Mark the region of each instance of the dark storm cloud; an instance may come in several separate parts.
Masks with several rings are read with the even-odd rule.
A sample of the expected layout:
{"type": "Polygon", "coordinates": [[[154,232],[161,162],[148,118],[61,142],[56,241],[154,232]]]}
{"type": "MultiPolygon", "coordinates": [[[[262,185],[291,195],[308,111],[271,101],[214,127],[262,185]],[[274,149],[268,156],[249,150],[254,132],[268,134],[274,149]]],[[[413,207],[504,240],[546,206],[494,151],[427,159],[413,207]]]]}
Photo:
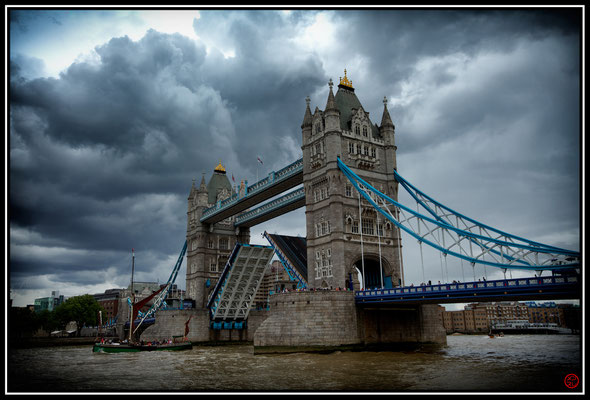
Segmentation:
{"type": "MultiPolygon", "coordinates": [[[[279,14],[271,11],[250,11],[229,12],[203,11],[200,19],[194,22],[195,31],[200,37],[218,43],[235,52],[235,58],[224,60],[219,53],[207,59],[202,69],[203,79],[219,90],[221,95],[236,112],[236,147],[244,150],[239,153],[240,161],[246,168],[254,168],[252,153],[264,156],[270,163],[283,154],[277,153],[277,140],[286,135],[300,143],[300,126],[305,108],[304,98],[328,81],[328,77],[323,69],[320,60],[312,54],[298,54],[291,41],[300,32],[292,27],[292,22],[300,19],[296,15],[288,18],[291,23],[287,24],[279,14]],[[255,140],[260,133],[262,141],[255,140]]],[[[276,165],[283,165],[291,160],[281,159],[276,165]]]]}
{"type": "MultiPolygon", "coordinates": [[[[24,79],[18,76],[26,59],[17,56],[12,60],[10,96],[10,175],[11,273],[13,278],[50,273],[56,282],[70,278],[79,283],[100,282],[100,272],[113,265],[118,273],[127,274],[120,257],[132,247],[153,255],[142,267],[149,270],[160,262],[174,264],[167,257],[180,251],[184,237],[186,201],[192,177],[200,179],[201,172],[209,174],[220,159],[232,166],[237,178],[254,180],[257,154],[261,155],[267,164],[283,165],[294,160],[289,149],[275,150],[298,131],[297,125],[280,123],[286,119],[300,122],[304,108],[303,98],[317,78],[306,82],[306,78],[321,75],[318,63],[304,59],[299,65],[291,65],[292,78],[284,76],[263,46],[242,50],[248,56],[238,63],[213,52],[207,57],[204,46],[178,34],[163,34],[152,30],[136,43],[127,37],[114,38],[95,49],[100,63],[76,62],[57,78],[24,79]],[[54,258],[37,256],[26,249],[36,246],[65,249],[54,258]],[[302,103],[294,112],[283,107],[292,102],[302,103]],[[276,102],[276,93],[283,93],[286,101],[276,102]],[[248,159],[238,157],[237,149],[248,154],[248,159]],[[85,279],[96,272],[98,279],[85,279]]],[[[252,27],[237,26],[232,33],[243,39],[252,27]]]]}

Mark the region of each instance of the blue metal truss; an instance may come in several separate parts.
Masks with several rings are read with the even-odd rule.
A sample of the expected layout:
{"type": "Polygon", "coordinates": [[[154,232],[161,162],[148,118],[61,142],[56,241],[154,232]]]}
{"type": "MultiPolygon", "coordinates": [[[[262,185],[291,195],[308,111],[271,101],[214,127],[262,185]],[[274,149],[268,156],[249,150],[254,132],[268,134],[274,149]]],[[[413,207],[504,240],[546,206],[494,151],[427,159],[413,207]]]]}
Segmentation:
{"type": "Polygon", "coordinates": [[[449,254],[468,261],[473,264],[477,263],[504,269],[520,269],[541,271],[546,270],[560,270],[580,268],[580,253],[534,242],[508,234],[468,218],[435,201],[416,189],[394,171],[397,180],[432,217],[422,214],[399,203],[377,190],[357,175],[338,158],[338,166],[344,174],[359,192],[376,210],[398,227],[411,235],[421,243],[425,243],[443,253],[445,256],[449,254]],[[499,236],[494,237],[490,231],[499,236]]]}

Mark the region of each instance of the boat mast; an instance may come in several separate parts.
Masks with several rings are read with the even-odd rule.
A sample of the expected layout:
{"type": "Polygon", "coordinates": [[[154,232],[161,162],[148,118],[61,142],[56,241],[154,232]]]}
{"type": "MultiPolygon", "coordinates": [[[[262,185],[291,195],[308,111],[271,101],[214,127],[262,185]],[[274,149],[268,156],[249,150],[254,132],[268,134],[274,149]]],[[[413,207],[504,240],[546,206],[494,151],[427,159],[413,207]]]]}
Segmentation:
{"type": "Polygon", "coordinates": [[[130,321],[129,332],[129,343],[131,343],[132,339],[134,309],[133,311],[135,301],[134,288],[134,283],[133,285],[134,279],[134,250],[132,247],[132,265],[131,286],[131,307],[129,321],[130,321]]]}

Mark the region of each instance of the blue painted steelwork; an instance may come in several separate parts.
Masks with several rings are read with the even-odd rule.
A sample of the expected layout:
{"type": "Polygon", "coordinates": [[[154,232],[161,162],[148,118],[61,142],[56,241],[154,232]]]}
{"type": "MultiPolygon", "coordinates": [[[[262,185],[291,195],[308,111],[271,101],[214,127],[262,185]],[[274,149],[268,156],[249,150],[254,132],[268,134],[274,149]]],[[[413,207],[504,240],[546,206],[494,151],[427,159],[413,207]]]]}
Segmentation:
{"type": "Polygon", "coordinates": [[[449,254],[473,263],[483,264],[504,269],[524,269],[541,271],[546,270],[562,270],[579,268],[580,253],[545,245],[541,246],[534,245],[536,242],[517,243],[513,241],[516,237],[512,236],[505,240],[476,234],[467,230],[460,229],[438,218],[434,219],[413,210],[399,203],[377,190],[357,175],[338,158],[338,166],[344,174],[366,200],[386,218],[398,227],[417,239],[440,251],[445,255],[449,254]],[[378,199],[395,207],[401,212],[405,212],[425,223],[429,223],[436,226],[435,230],[440,229],[453,233],[459,238],[453,245],[460,246],[461,241],[465,239],[476,244],[483,249],[477,257],[473,257],[466,254],[456,252],[431,241],[420,235],[394,218],[388,209],[385,210],[377,204],[378,199]],[[544,254],[550,258],[544,264],[532,264],[526,260],[523,265],[513,265],[515,260],[514,254],[525,256],[544,254]],[[509,263],[488,261],[481,259],[486,253],[496,253],[507,259],[509,263]],[[492,251],[495,246],[505,250],[509,248],[512,252],[512,256],[503,252],[492,251]],[[562,260],[574,261],[566,265],[562,260]],[[484,244],[492,242],[492,246],[484,244]],[[558,261],[557,257],[562,257],[558,261]]]}
{"type": "Polygon", "coordinates": [[[230,322],[222,321],[211,321],[210,326],[212,329],[217,330],[232,330],[230,329],[237,330],[241,330],[245,329],[247,325],[245,321],[234,321],[230,322]]]}
{"type": "MultiPolygon", "coordinates": [[[[458,225],[460,220],[464,227],[471,232],[476,229],[482,230],[486,232],[490,231],[499,235],[497,238],[520,241],[536,248],[542,247],[549,249],[550,252],[559,252],[559,254],[569,254],[569,258],[577,255],[567,250],[533,241],[507,233],[465,216],[438,202],[418,189],[402,177],[394,169],[394,174],[397,180],[402,186],[414,199],[419,204],[440,222],[448,224],[450,226],[455,226],[450,218],[451,216],[455,217],[456,224],[458,225]],[[431,203],[434,209],[430,207],[428,203],[431,203]]],[[[472,244],[479,246],[490,252],[505,258],[512,262],[530,266],[532,264],[524,260],[513,257],[510,255],[492,248],[472,239],[469,239],[472,244]]]]}
{"type": "Polygon", "coordinates": [[[185,241],[176,263],[166,284],[166,288],[158,294],[154,300],[152,305],[148,311],[143,315],[139,323],[134,325],[135,327],[134,332],[138,330],[139,326],[147,319],[153,316],[157,310],[163,307],[161,306],[166,306],[165,299],[168,295],[174,283],[179,271],[186,252],[187,246],[187,241],[185,241]]]}
{"type": "Polygon", "coordinates": [[[305,199],[305,193],[303,188],[299,188],[282,196],[260,206],[252,210],[244,212],[236,216],[234,223],[234,226],[240,226],[252,220],[263,216],[298,201],[305,199]]]}
{"type": "Polygon", "coordinates": [[[398,287],[390,289],[372,289],[355,292],[355,300],[357,304],[372,304],[377,303],[381,304],[394,303],[445,303],[479,301],[483,298],[503,298],[510,297],[514,298],[521,297],[532,298],[544,296],[573,299],[580,298],[581,292],[581,284],[579,276],[551,276],[547,277],[521,278],[515,279],[444,284],[403,287],[398,287]]]}
{"type": "Polygon", "coordinates": [[[291,281],[297,282],[297,289],[307,288],[307,282],[305,277],[303,277],[289,261],[287,256],[283,252],[266,231],[262,234],[268,241],[278,257],[285,269],[291,281]]]}
{"type": "Polygon", "coordinates": [[[272,172],[265,178],[250,186],[247,186],[244,195],[240,197],[239,193],[219,202],[214,206],[204,210],[200,221],[203,222],[214,215],[264,190],[283,182],[297,174],[302,173],[303,169],[303,157],[278,171],[272,172]]]}
{"type": "MultiPolygon", "coordinates": [[[[445,210],[453,215],[461,218],[472,223],[476,227],[481,227],[499,234],[503,236],[528,243],[530,246],[541,247],[562,253],[574,256],[579,255],[579,253],[549,245],[533,241],[507,233],[487,225],[465,216],[438,202],[418,189],[406,180],[394,169],[394,174],[396,179],[413,198],[438,220],[451,226],[454,226],[450,221],[446,221],[427,205],[426,202],[419,198],[419,195],[431,202],[436,206],[445,210]]],[[[448,214],[446,214],[444,218],[448,218],[448,214]]]]}

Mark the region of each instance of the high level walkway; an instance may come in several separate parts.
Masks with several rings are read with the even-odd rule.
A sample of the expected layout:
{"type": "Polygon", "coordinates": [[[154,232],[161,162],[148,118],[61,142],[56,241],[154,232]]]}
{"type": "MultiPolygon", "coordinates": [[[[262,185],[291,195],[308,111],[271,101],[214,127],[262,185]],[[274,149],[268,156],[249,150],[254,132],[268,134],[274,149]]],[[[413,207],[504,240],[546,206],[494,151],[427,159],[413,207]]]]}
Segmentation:
{"type": "MultiPolygon", "coordinates": [[[[303,183],[303,160],[302,158],[277,171],[273,171],[265,178],[252,185],[245,188],[245,193],[240,194],[236,194],[203,211],[200,221],[204,223],[212,224],[238,214],[258,204],[274,197],[303,183]]],[[[245,227],[247,221],[244,220],[240,223],[245,227]]],[[[252,225],[254,220],[248,220],[252,225]]]]}
{"type": "Polygon", "coordinates": [[[270,201],[256,208],[244,212],[236,216],[234,226],[239,227],[250,227],[267,221],[281,215],[302,207],[305,205],[305,193],[303,187],[302,187],[270,201]]]}

